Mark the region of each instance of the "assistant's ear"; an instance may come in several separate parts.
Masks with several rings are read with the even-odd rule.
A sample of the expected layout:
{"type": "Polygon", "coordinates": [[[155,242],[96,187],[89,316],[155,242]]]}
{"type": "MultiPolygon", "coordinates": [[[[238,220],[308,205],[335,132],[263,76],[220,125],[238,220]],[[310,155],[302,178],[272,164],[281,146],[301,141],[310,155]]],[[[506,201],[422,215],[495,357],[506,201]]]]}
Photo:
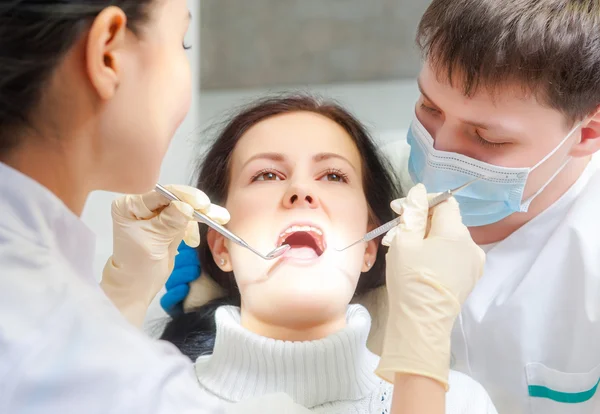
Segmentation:
{"type": "Polygon", "coordinates": [[[110,99],[114,94],[119,84],[119,78],[121,74],[121,68],[127,30],[127,21],[126,16],[120,8],[114,6],[110,6],[101,11],[94,21],[89,32],[86,45],[86,56],[87,70],[90,80],[100,97],[105,100],[110,99]]]}
{"type": "Polygon", "coordinates": [[[379,238],[367,242],[367,246],[365,250],[362,272],[367,272],[371,269],[375,262],[379,245],[379,238]]]}
{"type": "Polygon", "coordinates": [[[591,155],[600,150],[600,106],[588,121],[583,123],[581,130],[581,142],[572,148],[571,155],[575,157],[583,157],[591,155]]]}
{"type": "Polygon", "coordinates": [[[207,241],[213,257],[218,267],[224,272],[229,272],[233,271],[232,263],[230,259],[230,255],[225,242],[225,237],[210,228],[207,233],[207,241]]]}

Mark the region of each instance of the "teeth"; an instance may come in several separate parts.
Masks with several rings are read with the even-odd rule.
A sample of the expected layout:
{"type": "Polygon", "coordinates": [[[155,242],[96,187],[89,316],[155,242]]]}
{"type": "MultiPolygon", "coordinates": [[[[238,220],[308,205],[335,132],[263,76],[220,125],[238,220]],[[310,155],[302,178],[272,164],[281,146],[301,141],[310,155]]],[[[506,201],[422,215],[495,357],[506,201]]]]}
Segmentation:
{"type": "Polygon", "coordinates": [[[310,226],[291,226],[282,233],[280,235],[281,239],[287,235],[297,232],[313,232],[322,237],[323,233],[320,229],[310,226]]]}

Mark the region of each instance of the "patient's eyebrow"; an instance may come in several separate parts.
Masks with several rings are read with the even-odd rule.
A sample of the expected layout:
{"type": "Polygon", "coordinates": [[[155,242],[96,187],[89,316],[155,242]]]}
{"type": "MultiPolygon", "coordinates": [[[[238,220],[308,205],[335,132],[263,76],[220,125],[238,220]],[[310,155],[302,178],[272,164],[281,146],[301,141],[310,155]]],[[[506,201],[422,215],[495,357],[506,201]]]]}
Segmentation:
{"type": "Polygon", "coordinates": [[[244,164],[243,167],[244,167],[251,162],[258,159],[265,159],[277,162],[280,162],[285,161],[285,157],[283,154],[279,153],[258,153],[249,158],[244,164]]]}
{"type": "Polygon", "coordinates": [[[345,162],[349,165],[356,171],[356,167],[345,157],[339,154],[325,152],[327,153],[319,153],[312,157],[315,162],[319,162],[334,158],[339,159],[345,162]]]}

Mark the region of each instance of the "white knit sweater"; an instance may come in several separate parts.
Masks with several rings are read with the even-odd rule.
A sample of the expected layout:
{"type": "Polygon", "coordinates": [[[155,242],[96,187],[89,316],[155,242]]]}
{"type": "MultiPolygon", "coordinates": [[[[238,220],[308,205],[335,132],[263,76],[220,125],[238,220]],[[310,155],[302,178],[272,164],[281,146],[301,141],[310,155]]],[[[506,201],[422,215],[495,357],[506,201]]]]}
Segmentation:
{"type": "MultiPolygon", "coordinates": [[[[320,340],[307,342],[286,342],[259,336],[243,328],[240,323],[240,310],[236,307],[220,307],[216,313],[217,334],[213,355],[199,357],[196,363],[196,373],[201,387],[224,401],[239,402],[275,393],[286,393],[297,403],[316,413],[361,413],[386,414],[390,409],[392,386],[373,374],[379,359],[367,349],[366,344],[371,322],[368,312],[361,305],[349,305],[347,313],[347,326],[339,332],[320,340]]],[[[450,390],[447,396],[446,410],[448,414],[463,413],[476,414],[496,412],[487,394],[479,384],[463,374],[452,372],[450,376],[450,390]]]]}

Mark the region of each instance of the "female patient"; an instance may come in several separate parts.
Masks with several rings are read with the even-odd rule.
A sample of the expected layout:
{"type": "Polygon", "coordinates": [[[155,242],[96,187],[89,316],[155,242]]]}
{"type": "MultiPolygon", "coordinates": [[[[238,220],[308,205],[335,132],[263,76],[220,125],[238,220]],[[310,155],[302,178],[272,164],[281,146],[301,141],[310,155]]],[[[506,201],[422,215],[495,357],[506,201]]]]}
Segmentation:
{"type": "MultiPolygon", "coordinates": [[[[360,244],[342,252],[335,250],[360,238],[369,230],[394,217],[388,202],[400,197],[394,178],[362,125],[342,108],[307,97],[295,96],[261,101],[232,119],[208,152],[199,172],[198,186],[216,203],[225,206],[232,215],[228,228],[264,253],[284,243],[293,247],[282,259],[265,261],[203,226],[199,253],[206,270],[227,293],[225,298],[176,317],[168,324],[163,336],[196,362],[196,370],[200,386],[221,399],[236,402],[271,393],[284,392],[300,404],[316,412],[386,413],[390,406],[391,386],[374,374],[379,359],[365,347],[371,323],[368,311],[359,305],[348,305],[354,296],[385,284],[385,253],[378,240],[360,244]]],[[[446,405],[448,413],[494,412],[487,395],[477,383],[459,373],[451,373],[446,405]]]]}

